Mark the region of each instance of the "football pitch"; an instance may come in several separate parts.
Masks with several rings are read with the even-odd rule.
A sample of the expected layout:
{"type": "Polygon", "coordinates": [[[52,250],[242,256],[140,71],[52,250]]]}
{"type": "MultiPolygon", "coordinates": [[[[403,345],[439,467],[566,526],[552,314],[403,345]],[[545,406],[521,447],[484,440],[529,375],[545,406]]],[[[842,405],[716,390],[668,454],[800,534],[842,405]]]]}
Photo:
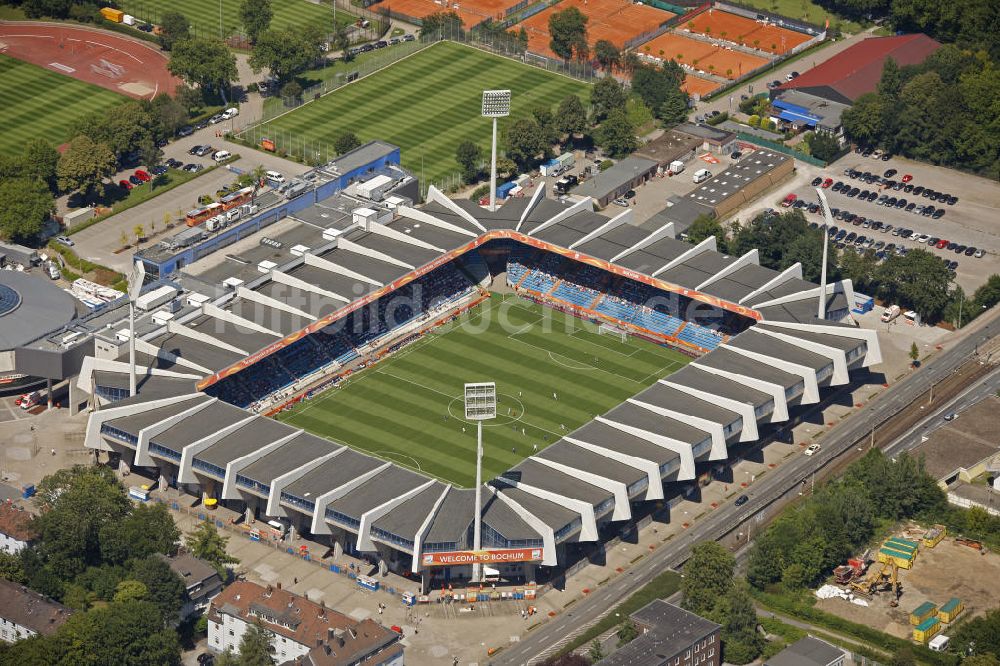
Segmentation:
{"type": "Polygon", "coordinates": [[[334,388],[277,416],[280,421],[463,487],[475,486],[476,424],[464,420],[462,397],[464,382],[496,381],[499,400],[496,420],[484,422],[484,480],[491,479],[541,449],[685,365],[691,359],[674,350],[630,337],[626,340],[598,333],[597,326],[513,296],[493,296],[485,303],[334,388]]]}
{"type": "Polygon", "coordinates": [[[253,136],[271,138],[283,149],[296,151],[310,142],[323,142],[330,145],[344,132],[353,132],[363,141],[377,139],[387,141],[402,148],[402,164],[419,177],[422,183],[437,183],[461,170],[454,155],[460,142],[470,140],[481,146],[488,156],[491,122],[481,117],[482,90],[497,88],[512,90],[511,118],[501,120],[501,128],[513,119],[526,116],[537,106],[555,107],[566,95],[577,94],[585,104],[589,101],[589,85],[453,42],[440,42],[377,72],[254,128],[253,136]]]}
{"type": "MultiPolygon", "coordinates": [[[[220,32],[220,6],[221,12],[222,33],[227,36],[237,31],[242,31],[242,23],[239,16],[240,0],[175,0],[165,3],[160,0],[125,0],[117,4],[122,10],[144,21],[158,25],[165,11],[175,11],[184,15],[188,20],[195,35],[202,36],[218,37],[220,32]]],[[[273,15],[269,28],[282,29],[307,25],[333,26],[333,13],[329,4],[316,4],[303,0],[271,0],[273,15]]],[[[337,13],[337,23],[344,26],[355,22],[356,17],[338,8],[337,13]]]]}
{"type": "Polygon", "coordinates": [[[0,107],[4,114],[4,131],[0,133],[0,154],[19,154],[29,139],[42,138],[56,146],[69,140],[70,127],[78,119],[91,112],[101,110],[125,101],[125,97],[113,92],[19,60],[0,55],[0,107]]]}

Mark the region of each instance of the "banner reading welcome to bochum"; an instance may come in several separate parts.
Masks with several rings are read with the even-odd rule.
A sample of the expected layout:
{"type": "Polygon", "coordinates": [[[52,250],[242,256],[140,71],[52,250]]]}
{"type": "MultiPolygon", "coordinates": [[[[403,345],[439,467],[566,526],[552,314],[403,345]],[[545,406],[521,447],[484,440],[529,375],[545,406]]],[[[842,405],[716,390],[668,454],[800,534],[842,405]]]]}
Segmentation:
{"type": "Polygon", "coordinates": [[[475,564],[492,564],[516,562],[539,561],[543,559],[543,548],[532,548],[528,549],[517,549],[449,551],[445,552],[425,553],[422,558],[423,566],[441,566],[475,564]]]}

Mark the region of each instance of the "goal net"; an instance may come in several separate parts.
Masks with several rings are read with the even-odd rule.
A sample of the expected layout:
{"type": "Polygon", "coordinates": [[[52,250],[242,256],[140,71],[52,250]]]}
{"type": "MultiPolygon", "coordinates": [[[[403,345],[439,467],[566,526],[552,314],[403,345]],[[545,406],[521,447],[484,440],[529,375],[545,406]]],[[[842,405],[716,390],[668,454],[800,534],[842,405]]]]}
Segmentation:
{"type": "Polygon", "coordinates": [[[620,327],[611,324],[601,323],[599,326],[598,333],[602,335],[610,335],[618,338],[622,343],[626,342],[628,334],[627,331],[620,327]]]}

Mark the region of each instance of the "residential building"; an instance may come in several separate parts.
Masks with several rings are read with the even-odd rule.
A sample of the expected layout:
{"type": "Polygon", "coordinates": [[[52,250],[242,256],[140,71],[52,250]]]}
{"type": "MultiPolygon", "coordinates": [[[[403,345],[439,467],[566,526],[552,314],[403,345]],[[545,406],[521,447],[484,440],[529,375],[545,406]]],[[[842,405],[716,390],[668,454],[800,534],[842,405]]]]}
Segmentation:
{"type": "Polygon", "coordinates": [[[188,553],[182,553],[172,557],[161,556],[184,582],[186,589],[185,603],[180,613],[182,619],[196,613],[201,613],[207,610],[211,600],[223,589],[223,582],[216,569],[207,562],[188,553]]]}
{"type": "Polygon", "coordinates": [[[74,611],[22,585],[0,579],[0,640],[10,643],[37,635],[52,635],[74,611]]]}
{"type": "Polygon", "coordinates": [[[0,552],[11,554],[16,554],[26,547],[37,538],[37,533],[31,525],[33,516],[22,507],[18,506],[9,501],[0,503],[0,552]]]}
{"type": "Polygon", "coordinates": [[[764,666],[843,666],[845,659],[845,652],[841,649],[834,646],[822,640],[810,636],[806,636],[783,650],[765,662],[764,666]]]}
{"type": "Polygon", "coordinates": [[[401,636],[369,619],[360,622],[306,598],[282,589],[280,585],[264,587],[248,581],[237,581],[226,588],[211,601],[208,614],[208,646],[215,652],[237,651],[244,634],[257,620],[272,634],[273,655],[279,664],[289,663],[316,666],[347,666],[364,663],[374,666],[403,666],[403,651],[398,642],[401,636]]]}
{"type": "Polygon", "coordinates": [[[720,636],[721,626],[663,600],[656,600],[630,615],[640,633],[638,637],[598,663],[602,666],[717,666],[721,665],[720,636]]]}

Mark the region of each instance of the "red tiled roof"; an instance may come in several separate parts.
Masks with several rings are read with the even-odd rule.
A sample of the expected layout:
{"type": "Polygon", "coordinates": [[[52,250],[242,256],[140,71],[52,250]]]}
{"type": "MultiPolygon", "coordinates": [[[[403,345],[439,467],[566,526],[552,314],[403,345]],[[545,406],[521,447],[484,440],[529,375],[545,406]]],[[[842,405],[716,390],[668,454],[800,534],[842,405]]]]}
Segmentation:
{"type": "Polygon", "coordinates": [[[28,542],[34,540],[38,535],[36,531],[30,526],[33,516],[26,511],[11,504],[5,502],[0,504],[0,533],[5,534],[20,541],[28,542]]]}
{"type": "Polygon", "coordinates": [[[831,88],[849,101],[853,101],[865,93],[874,92],[880,79],[885,60],[891,56],[900,66],[919,64],[940,47],[939,43],[923,33],[897,36],[868,38],[863,40],[823,63],[803,73],[797,78],[778,87],[777,90],[831,88]]]}

